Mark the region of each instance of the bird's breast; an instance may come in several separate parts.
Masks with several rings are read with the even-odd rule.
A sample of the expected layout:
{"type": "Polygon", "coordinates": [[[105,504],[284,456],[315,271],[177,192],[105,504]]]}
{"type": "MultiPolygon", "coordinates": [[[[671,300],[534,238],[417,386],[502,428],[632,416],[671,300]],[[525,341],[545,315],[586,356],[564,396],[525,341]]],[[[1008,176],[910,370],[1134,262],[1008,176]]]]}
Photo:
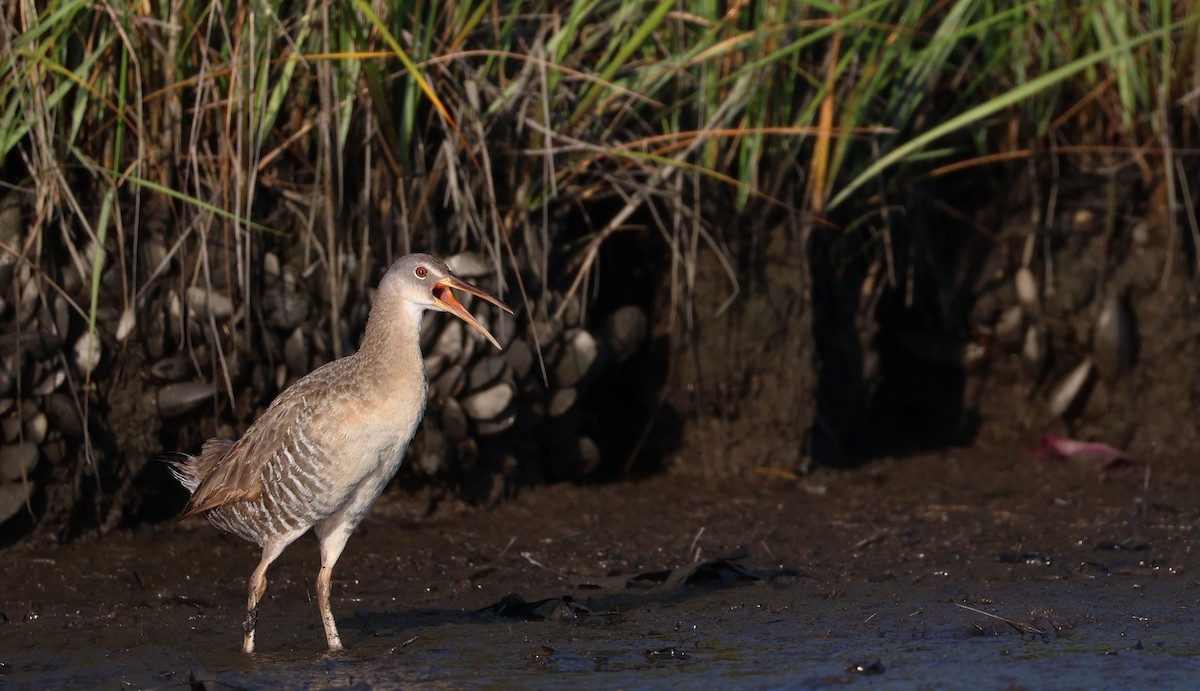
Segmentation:
{"type": "Polygon", "coordinates": [[[346,469],[350,479],[356,479],[370,475],[383,475],[389,479],[398,469],[409,442],[414,435],[423,415],[425,407],[425,396],[392,395],[380,397],[359,409],[350,417],[337,427],[334,433],[341,438],[344,453],[339,454],[339,461],[346,469]]]}

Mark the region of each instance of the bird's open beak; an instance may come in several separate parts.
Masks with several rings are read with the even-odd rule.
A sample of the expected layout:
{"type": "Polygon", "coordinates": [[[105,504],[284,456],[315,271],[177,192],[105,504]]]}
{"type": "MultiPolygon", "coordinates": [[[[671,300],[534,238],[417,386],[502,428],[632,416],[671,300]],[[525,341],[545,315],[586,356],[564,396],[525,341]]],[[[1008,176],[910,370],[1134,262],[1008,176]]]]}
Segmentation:
{"type": "Polygon", "coordinates": [[[483,334],[498,350],[503,348],[491,333],[476,320],[454,296],[450,289],[461,290],[479,297],[495,305],[511,315],[514,311],[498,298],[483,290],[454,276],[450,276],[437,282],[433,287],[432,292],[434,303],[437,307],[458,317],[483,334]]]}

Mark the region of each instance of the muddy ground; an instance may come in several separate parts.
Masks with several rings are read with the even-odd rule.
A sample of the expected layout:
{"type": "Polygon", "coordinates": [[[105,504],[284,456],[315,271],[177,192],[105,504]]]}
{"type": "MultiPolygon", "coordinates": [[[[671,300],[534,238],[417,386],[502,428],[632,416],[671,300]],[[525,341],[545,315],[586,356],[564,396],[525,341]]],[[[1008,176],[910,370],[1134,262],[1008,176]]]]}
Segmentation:
{"type": "Polygon", "coordinates": [[[634,483],[537,487],[495,508],[441,507],[430,514],[420,499],[398,491],[387,492],[353,539],[335,571],[333,603],[347,651],[327,654],[313,594],[318,558],[315,542],[306,538],[289,549],[272,570],[254,657],[239,653],[246,579],[258,558],[253,548],[196,520],[168,522],[61,546],[17,546],[0,554],[0,688],[381,688],[414,685],[445,687],[771,687],[816,688],[876,684],[938,688],[1110,688],[1186,686],[1200,674],[1200,561],[1196,550],[1199,472],[1189,458],[1154,458],[1148,467],[1119,465],[1103,471],[1088,460],[1051,461],[1033,457],[1029,444],[880,460],[852,471],[820,468],[800,479],[755,473],[717,484],[669,473],[634,483]],[[495,605],[512,594],[538,606],[495,605]]]}

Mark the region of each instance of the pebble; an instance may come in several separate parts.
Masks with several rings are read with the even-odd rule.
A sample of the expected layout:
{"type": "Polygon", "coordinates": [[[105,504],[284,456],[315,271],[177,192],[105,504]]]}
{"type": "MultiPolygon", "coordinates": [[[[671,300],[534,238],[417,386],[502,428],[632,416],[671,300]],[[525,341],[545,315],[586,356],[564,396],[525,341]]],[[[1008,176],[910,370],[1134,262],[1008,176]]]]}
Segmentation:
{"type": "Polygon", "coordinates": [[[639,307],[628,305],[619,308],[609,315],[605,322],[605,336],[607,344],[616,362],[623,362],[641,348],[647,337],[648,331],[648,323],[646,315],[639,307]]]}
{"type": "Polygon", "coordinates": [[[599,346],[591,333],[584,329],[577,329],[565,336],[564,345],[555,363],[553,370],[555,383],[561,387],[571,387],[581,382],[593,372],[599,357],[599,346]]]}
{"type": "Polygon", "coordinates": [[[37,445],[28,441],[0,446],[0,481],[20,481],[31,473],[38,463],[39,453],[37,445]]]}
{"type": "Polygon", "coordinates": [[[455,442],[462,441],[468,437],[468,421],[466,415],[458,401],[452,398],[445,401],[442,406],[440,419],[442,431],[448,439],[455,442]]]}
{"type": "Polygon", "coordinates": [[[35,487],[34,482],[16,482],[14,483],[0,483],[0,523],[7,521],[25,506],[35,487]]]}
{"type": "Polygon", "coordinates": [[[86,377],[90,375],[100,363],[103,353],[103,346],[95,330],[88,330],[81,335],[74,345],[74,353],[75,365],[80,374],[86,377]]]}
{"type": "Polygon", "coordinates": [[[1030,318],[1037,318],[1041,313],[1038,284],[1032,270],[1026,266],[1022,266],[1017,271],[1015,277],[1015,287],[1019,303],[1030,318]]]}
{"type": "Polygon", "coordinates": [[[465,397],[461,402],[463,410],[469,418],[478,421],[492,420],[505,411],[513,400],[514,394],[513,387],[506,382],[501,382],[493,386],[465,397]]]}
{"type": "Polygon", "coordinates": [[[228,319],[233,313],[233,304],[231,298],[216,290],[210,291],[201,286],[189,286],[185,292],[185,300],[190,311],[198,317],[206,319],[210,317],[219,320],[228,319]]]}
{"type": "Polygon", "coordinates": [[[1059,417],[1068,411],[1079,398],[1088,380],[1092,370],[1093,364],[1090,359],[1086,358],[1073,369],[1051,392],[1048,403],[1050,414],[1054,417],[1059,417]]]}
{"type": "Polygon", "coordinates": [[[484,357],[478,360],[471,368],[468,374],[466,386],[468,390],[477,390],[488,386],[500,379],[507,369],[506,359],[497,354],[484,357]]]}
{"type": "Polygon", "coordinates": [[[1102,376],[1111,379],[1116,378],[1134,364],[1137,347],[1136,321],[1129,300],[1115,290],[1110,290],[1105,298],[1093,332],[1093,353],[1097,369],[1102,376]]]}
{"type": "Polygon", "coordinates": [[[213,395],[213,388],[211,384],[195,381],[168,384],[160,388],[157,393],[157,404],[160,416],[170,418],[192,411],[211,399],[213,395]]]}
{"type": "Polygon", "coordinates": [[[159,380],[168,382],[181,381],[194,373],[191,361],[184,354],[176,354],[159,360],[151,365],[149,369],[151,375],[159,380]]]}
{"type": "Polygon", "coordinates": [[[555,390],[551,395],[547,411],[551,417],[558,417],[570,411],[577,399],[578,393],[576,389],[572,387],[568,387],[555,390]]]}

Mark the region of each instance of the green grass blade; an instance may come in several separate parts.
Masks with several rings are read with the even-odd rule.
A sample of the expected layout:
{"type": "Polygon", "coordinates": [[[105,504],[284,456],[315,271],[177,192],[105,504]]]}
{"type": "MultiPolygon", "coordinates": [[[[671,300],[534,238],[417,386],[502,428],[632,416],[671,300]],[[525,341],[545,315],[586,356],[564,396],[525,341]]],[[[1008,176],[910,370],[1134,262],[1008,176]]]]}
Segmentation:
{"type": "Polygon", "coordinates": [[[952,133],[1033,96],[1092,66],[1145,43],[1159,39],[1162,35],[1196,22],[1200,17],[1191,17],[1134,38],[1123,43],[1086,55],[1036,78],[1008,92],[948,120],[901,145],[876,161],[838,192],[826,208],[831,210],[847,200],[859,188],[891,166],[943,136],[952,133]]]}

